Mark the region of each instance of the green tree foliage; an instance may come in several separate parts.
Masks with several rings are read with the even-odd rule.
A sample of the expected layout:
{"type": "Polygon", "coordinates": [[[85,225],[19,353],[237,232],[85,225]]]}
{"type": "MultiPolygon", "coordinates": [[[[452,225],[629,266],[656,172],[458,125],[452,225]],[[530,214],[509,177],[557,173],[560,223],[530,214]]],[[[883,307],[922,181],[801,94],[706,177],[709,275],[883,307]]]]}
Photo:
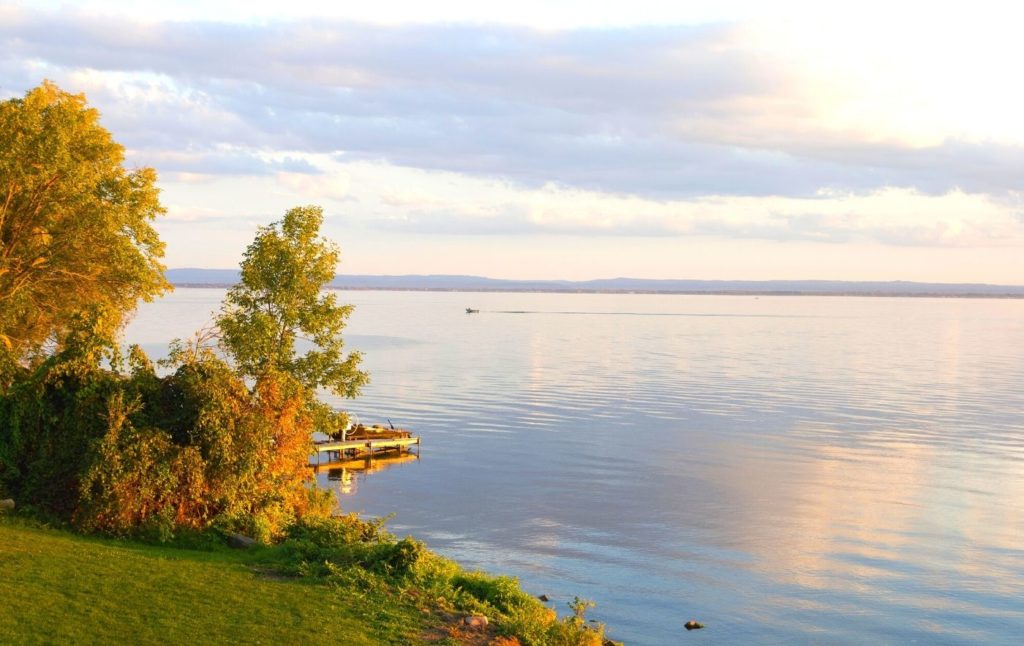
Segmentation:
{"type": "Polygon", "coordinates": [[[206,485],[203,460],[195,446],[177,446],[169,434],[159,429],[135,428],[130,417],[141,408],[141,400],[125,401],[123,392],[118,392],[109,398],[105,433],[95,444],[96,458],[84,473],[75,517],[81,527],[88,530],[100,529],[115,533],[127,532],[137,528],[170,529],[176,524],[196,526],[203,517],[206,485]]]}
{"type": "Polygon", "coordinates": [[[80,477],[92,462],[92,444],[103,435],[103,420],[107,417],[108,401],[118,393],[119,385],[116,375],[100,368],[92,359],[93,350],[74,352],[69,349],[54,355],[32,370],[24,370],[6,392],[0,391],[0,484],[21,503],[67,519],[76,510],[80,477]]]}
{"type": "Polygon", "coordinates": [[[83,96],[67,94],[48,82],[21,98],[0,104],[0,350],[0,486],[23,504],[71,521],[81,528],[118,534],[154,531],[162,537],[178,528],[203,529],[217,524],[269,540],[298,519],[324,516],[331,511],[330,493],[315,489],[308,466],[313,430],[338,423],[337,415],[315,397],[318,388],[353,397],[368,377],[358,369],[359,353],[344,354],[340,334],[350,310],[319,290],[334,274],[339,250],[318,235],[323,216],[317,207],[292,209],[281,222],[262,228],[244,257],[242,283],[229,293],[219,323],[232,365],[210,347],[212,335],[201,335],[189,343],[176,342],[161,374],[137,347],[122,357],[116,338],[139,298],[150,299],[168,288],[159,260],[163,247],[150,223],[161,212],[152,169],[123,170],[123,149],[112,140],[83,96]]]}
{"type": "Polygon", "coordinates": [[[362,357],[358,352],[344,353],[341,332],[352,309],[350,305],[339,305],[335,294],[320,291],[334,277],[339,258],[338,246],[321,237],[319,232],[323,217],[320,207],[309,206],[290,209],[282,220],[261,228],[245,253],[241,268],[241,282],[228,292],[218,324],[222,334],[222,343],[242,373],[258,381],[272,375],[288,375],[306,390],[307,403],[316,421],[317,429],[328,433],[339,420],[315,396],[316,389],[323,388],[341,397],[355,397],[369,377],[357,367],[362,357]],[[296,346],[299,340],[308,344],[304,353],[296,346]]]}
{"type": "Polygon", "coordinates": [[[19,98],[0,103],[0,357],[7,370],[38,352],[47,343],[65,346],[69,331],[85,317],[92,331],[112,339],[140,298],[148,300],[169,289],[160,262],[164,248],[150,222],[165,211],[159,203],[153,168],[124,169],[124,150],[99,123],[99,113],[87,105],[85,96],[66,93],[48,81],[19,98]]]}
{"type": "MultiPolygon", "coordinates": [[[[246,256],[243,285],[233,290],[225,309],[225,327],[232,333],[223,342],[236,362],[233,366],[211,349],[212,333],[200,333],[192,342],[175,342],[161,375],[137,346],[123,358],[114,340],[126,312],[108,303],[83,301],[78,310],[66,312],[49,338],[59,342],[8,371],[9,383],[0,392],[0,484],[23,504],[71,521],[82,529],[122,535],[143,532],[166,538],[179,528],[202,529],[217,525],[268,540],[298,519],[325,516],[332,510],[330,493],[314,488],[308,462],[315,425],[334,414],[315,398],[315,388],[325,386],[338,393],[353,395],[367,377],[357,369],[358,355],[343,356],[339,333],[350,308],[337,306],[333,297],[320,297],[319,288],[333,273],[338,250],[317,236],[321,216],[317,208],[291,210],[283,223],[262,230],[246,256]],[[306,355],[296,357],[295,344],[300,335],[310,336],[315,345],[306,355]],[[264,306],[253,313],[244,308],[255,302],[264,306]]],[[[39,272],[57,271],[55,264],[41,263],[39,272]]]]}
{"type": "Polygon", "coordinates": [[[120,535],[146,533],[167,536],[179,528],[205,529],[214,524],[269,540],[298,518],[330,514],[330,492],[313,489],[308,465],[312,423],[299,392],[268,376],[251,389],[236,371],[207,347],[177,343],[167,364],[174,371],[161,377],[138,347],[131,349],[125,371],[107,369],[68,350],[51,356],[0,396],[0,418],[7,422],[0,429],[0,484],[23,504],[72,521],[82,529],[120,535]]]}

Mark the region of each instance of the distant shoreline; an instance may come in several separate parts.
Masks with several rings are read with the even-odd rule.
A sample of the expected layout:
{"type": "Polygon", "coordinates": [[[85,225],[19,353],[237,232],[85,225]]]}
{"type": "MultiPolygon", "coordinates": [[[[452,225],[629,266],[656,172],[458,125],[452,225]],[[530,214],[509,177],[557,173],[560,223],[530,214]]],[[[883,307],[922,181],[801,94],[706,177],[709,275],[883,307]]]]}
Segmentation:
{"type": "MultiPolygon", "coordinates": [[[[430,274],[389,275],[338,274],[325,287],[344,290],[452,292],[481,293],[646,294],[707,295],[844,296],[951,298],[1024,298],[1024,285],[962,282],[958,283],[922,282],[899,280],[879,281],[825,280],[821,279],[759,280],[655,279],[620,277],[584,280],[534,279],[500,279],[469,275],[430,274]]],[[[241,278],[237,269],[174,268],[166,271],[168,281],[178,286],[228,288],[241,278]]]]}
{"type": "MultiPolygon", "coordinates": [[[[934,292],[909,292],[849,291],[747,290],[717,290],[627,289],[543,288],[451,287],[415,287],[363,286],[330,285],[326,288],[335,291],[438,292],[485,293],[615,294],[658,295],[761,296],[823,296],[889,298],[998,299],[1024,299],[1024,293],[934,292]]],[[[234,285],[229,283],[207,283],[173,282],[174,287],[192,288],[228,289],[234,285]]]]}

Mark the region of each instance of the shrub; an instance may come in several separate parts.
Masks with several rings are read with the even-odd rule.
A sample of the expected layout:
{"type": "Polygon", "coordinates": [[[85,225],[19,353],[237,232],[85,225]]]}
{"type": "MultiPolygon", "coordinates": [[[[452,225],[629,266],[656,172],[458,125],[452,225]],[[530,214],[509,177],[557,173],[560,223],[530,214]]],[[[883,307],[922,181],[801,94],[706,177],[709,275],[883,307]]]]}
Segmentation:
{"type": "Polygon", "coordinates": [[[205,487],[202,459],[193,447],[178,447],[168,434],[157,429],[135,429],[128,416],[139,406],[137,402],[126,403],[120,393],[109,398],[107,416],[107,432],[94,451],[94,459],[82,478],[79,506],[74,515],[75,522],[84,529],[122,535],[134,533],[172,538],[175,525],[197,527],[204,525],[206,511],[202,495],[205,487]]]}
{"type": "Polygon", "coordinates": [[[462,590],[479,600],[494,607],[503,614],[508,614],[521,607],[536,604],[536,599],[522,591],[516,578],[504,576],[494,577],[478,572],[460,574],[452,579],[452,586],[462,590]]]}
{"type": "Polygon", "coordinates": [[[67,521],[77,506],[80,479],[92,460],[94,442],[104,436],[107,399],[117,391],[117,379],[107,371],[88,367],[63,352],[32,369],[21,369],[16,383],[0,394],[0,476],[3,486],[25,507],[34,507],[67,521]]]}
{"type": "Polygon", "coordinates": [[[165,538],[183,529],[232,528],[269,543],[297,519],[329,515],[334,503],[329,491],[315,490],[306,464],[311,442],[311,422],[301,386],[284,375],[269,375],[251,388],[210,350],[177,344],[170,363],[175,372],[159,378],[145,355],[135,347],[129,355],[130,372],[117,371],[122,363],[114,350],[82,342],[22,373],[17,382],[0,396],[0,483],[26,505],[74,522],[81,530],[165,538]],[[111,369],[98,367],[98,356],[107,356],[111,369]]]}
{"type": "Polygon", "coordinates": [[[425,550],[425,545],[409,536],[393,544],[383,544],[384,549],[379,549],[375,565],[386,574],[397,576],[405,576],[412,572],[425,550]]]}

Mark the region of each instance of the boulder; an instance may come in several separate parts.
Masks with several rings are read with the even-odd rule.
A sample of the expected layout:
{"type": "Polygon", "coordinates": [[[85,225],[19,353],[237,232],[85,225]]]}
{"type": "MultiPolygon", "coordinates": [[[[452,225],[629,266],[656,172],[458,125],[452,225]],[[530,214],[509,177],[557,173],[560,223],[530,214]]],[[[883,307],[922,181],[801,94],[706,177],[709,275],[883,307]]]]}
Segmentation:
{"type": "Polygon", "coordinates": [[[255,539],[239,534],[233,533],[227,535],[228,545],[234,548],[243,549],[247,549],[257,545],[258,543],[255,539]]]}
{"type": "Polygon", "coordinates": [[[0,512],[9,511],[15,510],[15,501],[12,499],[2,499],[0,502],[0,512]]]}
{"type": "Polygon", "coordinates": [[[463,619],[464,625],[470,628],[483,628],[488,625],[488,621],[487,617],[479,615],[474,616],[468,616],[463,619]]]}

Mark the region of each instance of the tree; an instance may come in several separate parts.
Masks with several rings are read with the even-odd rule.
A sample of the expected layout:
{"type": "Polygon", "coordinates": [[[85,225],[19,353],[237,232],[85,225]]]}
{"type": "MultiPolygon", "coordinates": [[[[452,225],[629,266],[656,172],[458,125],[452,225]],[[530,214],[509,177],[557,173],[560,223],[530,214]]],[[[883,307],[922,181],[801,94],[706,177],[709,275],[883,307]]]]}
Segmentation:
{"type": "Polygon", "coordinates": [[[367,378],[358,368],[359,353],[343,354],[340,333],[351,307],[337,305],[333,295],[320,296],[320,288],[333,277],[338,248],[318,236],[322,215],[316,207],[289,210],[283,221],[261,229],[244,257],[242,283],[229,292],[220,321],[222,342],[234,366],[207,344],[212,336],[202,331],[190,343],[176,342],[164,367],[174,371],[161,377],[139,347],[131,348],[126,361],[116,337],[139,298],[149,299],[168,289],[159,261],[163,247],[150,223],[162,211],[152,169],[124,170],[122,149],[98,123],[98,115],[83,99],[46,82],[22,98],[0,104],[0,488],[30,506],[53,513],[83,529],[122,534],[151,531],[164,538],[180,527],[204,529],[214,523],[269,540],[297,519],[330,515],[330,493],[314,488],[308,464],[313,429],[331,430],[339,415],[316,399],[317,387],[353,397],[367,378]],[[295,349],[299,338],[308,338],[313,349],[300,355],[295,349]]]}
{"type": "Polygon", "coordinates": [[[155,171],[150,168],[124,169],[124,150],[99,123],[99,113],[87,105],[85,96],[68,94],[46,80],[22,98],[0,102],[0,359],[10,366],[39,352],[47,342],[60,348],[72,327],[85,325],[112,340],[140,299],[148,300],[170,289],[160,263],[164,248],[150,222],[164,211],[158,200],[155,171]]]}
{"type": "Polygon", "coordinates": [[[334,277],[339,257],[338,246],[320,237],[319,230],[323,220],[322,209],[314,205],[290,209],[281,221],[259,229],[255,239],[246,250],[241,266],[241,282],[229,290],[218,322],[222,335],[222,344],[243,374],[257,381],[286,375],[306,390],[308,405],[317,420],[317,430],[329,432],[336,421],[329,408],[315,400],[316,389],[323,388],[341,397],[355,397],[369,377],[357,368],[362,356],[357,352],[344,354],[341,332],[352,309],[351,305],[339,305],[335,294],[320,291],[334,277]],[[296,345],[301,339],[312,346],[302,354],[298,352],[296,345]]]}

